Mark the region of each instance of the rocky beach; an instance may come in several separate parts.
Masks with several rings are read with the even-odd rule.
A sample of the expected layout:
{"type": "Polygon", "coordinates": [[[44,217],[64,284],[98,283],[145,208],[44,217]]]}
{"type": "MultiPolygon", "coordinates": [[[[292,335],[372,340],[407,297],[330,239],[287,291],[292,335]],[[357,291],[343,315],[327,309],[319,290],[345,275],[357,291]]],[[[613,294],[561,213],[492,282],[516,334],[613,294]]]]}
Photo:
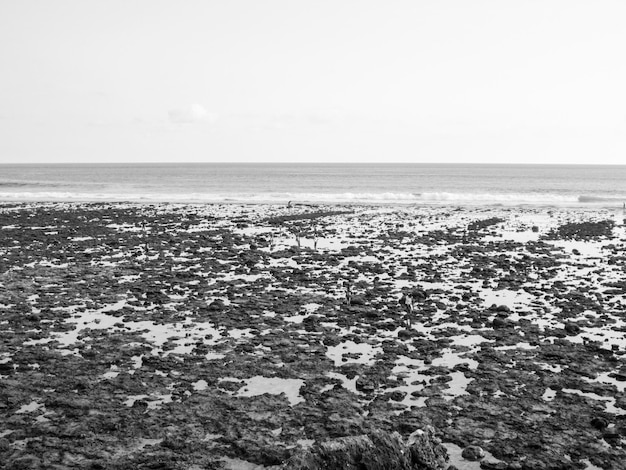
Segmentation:
{"type": "Polygon", "coordinates": [[[300,456],[327,443],[370,436],[364,445],[419,437],[437,448],[440,468],[511,470],[563,469],[616,470],[626,469],[626,235],[623,208],[469,206],[406,206],[75,203],[0,203],[0,469],[231,469],[296,468],[300,456]],[[398,301],[405,295],[413,297],[413,313],[398,301]]]}

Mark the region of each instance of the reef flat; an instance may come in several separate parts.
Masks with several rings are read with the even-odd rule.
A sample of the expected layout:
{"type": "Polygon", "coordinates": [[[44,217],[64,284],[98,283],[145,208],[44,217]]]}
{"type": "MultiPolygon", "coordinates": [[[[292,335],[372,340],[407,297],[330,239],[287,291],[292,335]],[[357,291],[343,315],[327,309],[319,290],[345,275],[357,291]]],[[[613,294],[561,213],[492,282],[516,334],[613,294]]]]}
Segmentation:
{"type": "Polygon", "coordinates": [[[0,204],[0,468],[111,469],[254,469],[284,465],[294,454],[321,442],[387,431],[406,437],[422,429],[432,429],[447,451],[450,465],[471,469],[625,469],[626,454],[626,237],[622,210],[543,207],[321,206],[56,203],[12,204],[0,204]],[[479,463],[459,456],[469,446],[480,446],[487,454],[479,463]],[[398,299],[412,293],[415,304],[410,319],[398,299]]]}

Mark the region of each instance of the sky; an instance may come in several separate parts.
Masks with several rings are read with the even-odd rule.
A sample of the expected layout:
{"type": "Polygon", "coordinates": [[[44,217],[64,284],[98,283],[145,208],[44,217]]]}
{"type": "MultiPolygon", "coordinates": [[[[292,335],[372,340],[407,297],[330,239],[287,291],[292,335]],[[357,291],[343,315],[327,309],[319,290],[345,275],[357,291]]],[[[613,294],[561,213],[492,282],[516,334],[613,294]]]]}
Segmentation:
{"type": "Polygon", "coordinates": [[[626,164],[626,2],[620,0],[227,0],[0,0],[0,163],[99,162],[346,162],[626,164]]]}

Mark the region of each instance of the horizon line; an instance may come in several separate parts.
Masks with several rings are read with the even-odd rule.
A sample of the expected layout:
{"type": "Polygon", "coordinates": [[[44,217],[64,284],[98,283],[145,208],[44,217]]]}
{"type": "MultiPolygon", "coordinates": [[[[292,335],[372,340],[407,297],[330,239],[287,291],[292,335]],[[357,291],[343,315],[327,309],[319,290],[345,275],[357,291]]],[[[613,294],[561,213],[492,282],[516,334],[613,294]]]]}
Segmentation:
{"type": "Polygon", "coordinates": [[[401,161],[393,162],[353,162],[349,161],[343,162],[339,161],[329,162],[303,161],[293,162],[259,161],[238,161],[234,162],[226,161],[207,162],[199,161],[184,161],[180,162],[172,161],[147,161],[113,162],[98,161],[94,162],[68,162],[61,161],[57,162],[0,162],[0,166],[10,166],[61,165],[78,165],[82,166],[97,165],[124,165],[128,166],[143,165],[217,165],[334,165],[332,166],[344,165],[449,165],[504,166],[612,166],[621,167],[626,165],[626,164],[610,163],[555,163],[549,162],[529,163],[513,162],[509,163],[477,162],[405,162],[401,161]]]}

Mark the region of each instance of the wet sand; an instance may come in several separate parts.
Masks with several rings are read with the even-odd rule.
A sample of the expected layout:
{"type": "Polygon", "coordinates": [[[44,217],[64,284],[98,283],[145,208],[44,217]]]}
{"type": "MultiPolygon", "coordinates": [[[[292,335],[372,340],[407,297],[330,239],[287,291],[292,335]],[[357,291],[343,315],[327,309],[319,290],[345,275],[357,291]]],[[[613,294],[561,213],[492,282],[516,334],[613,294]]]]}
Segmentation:
{"type": "Polygon", "coordinates": [[[298,450],[329,439],[385,429],[405,435],[432,425],[458,468],[480,468],[460,457],[460,448],[477,444],[488,452],[482,468],[515,469],[560,468],[623,469],[626,458],[626,236],[622,209],[468,207],[199,205],[71,204],[0,204],[0,461],[8,468],[263,468],[281,464],[298,450]],[[410,290],[416,297],[412,325],[408,328],[399,297],[410,290]]]}

